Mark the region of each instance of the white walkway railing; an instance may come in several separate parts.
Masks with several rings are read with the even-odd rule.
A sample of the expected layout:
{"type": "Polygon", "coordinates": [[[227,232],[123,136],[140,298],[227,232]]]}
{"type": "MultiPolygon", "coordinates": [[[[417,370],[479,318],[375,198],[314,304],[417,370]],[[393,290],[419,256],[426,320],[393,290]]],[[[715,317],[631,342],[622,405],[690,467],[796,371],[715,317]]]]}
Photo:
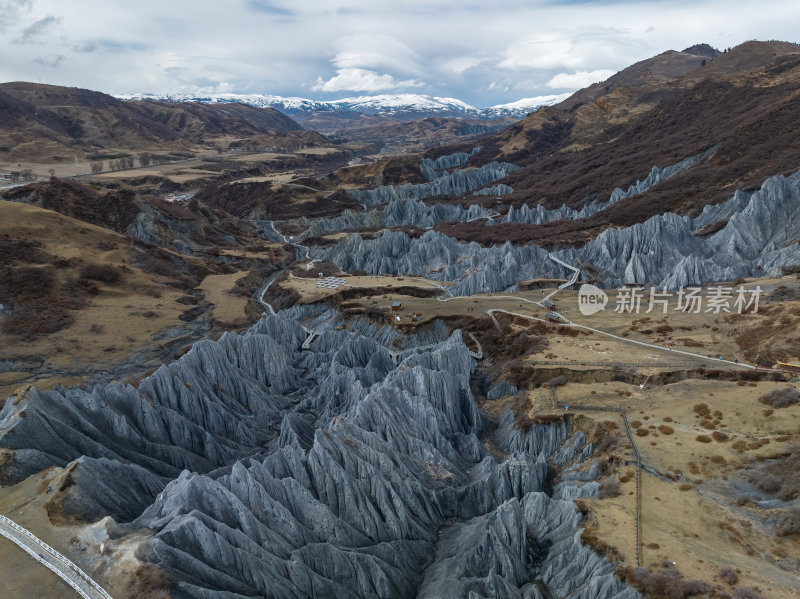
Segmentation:
{"type": "Polygon", "coordinates": [[[87,574],[71,561],[32,533],[5,516],[0,515],[0,534],[18,546],[37,561],[52,571],[69,585],[84,599],[112,599],[110,595],[87,574]]]}

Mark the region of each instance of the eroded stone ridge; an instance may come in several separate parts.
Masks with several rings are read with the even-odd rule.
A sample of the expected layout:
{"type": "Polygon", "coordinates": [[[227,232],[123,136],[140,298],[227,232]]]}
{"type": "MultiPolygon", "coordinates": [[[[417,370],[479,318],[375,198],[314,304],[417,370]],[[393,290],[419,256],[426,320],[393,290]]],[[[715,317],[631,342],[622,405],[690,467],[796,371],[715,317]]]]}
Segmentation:
{"type": "MultiPolygon", "coordinates": [[[[450,173],[445,171],[428,183],[381,186],[377,188],[368,190],[349,190],[350,195],[358,201],[370,206],[376,206],[393,201],[413,199],[420,199],[443,195],[462,195],[468,192],[490,184],[504,177],[510,172],[519,168],[514,165],[504,162],[492,162],[483,166],[454,171],[450,173]]],[[[430,168],[427,172],[430,176],[437,172],[430,168]]]]}
{"type": "MultiPolygon", "coordinates": [[[[67,515],[93,518],[106,514],[151,532],[151,557],[177,581],[174,594],[179,597],[445,597],[542,597],[542,589],[558,597],[638,597],[637,593],[614,578],[612,565],[579,543],[580,517],[571,498],[596,494],[590,444],[564,422],[516,429],[511,411],[503,415],[491,442],[508,456],[497,460],[486,451],[488,423],[469,390],[475,364],[458,332],[444,339],[440,330],[428,334],[435,343],[423,351],[405,350],[396,366],[383,343],[393,336],[363,321],[348,330],[339,328],[334,314],[305,309],[265,318],[244,334],[198,343],[187,355],[133,387],[113,384],[90,392],[78,390],[31,391],[22,398],[9,397],[0,415],[0,445],[18,450],[18,459],[65,464],[73,480],[61,502],[67,515]],[[324,325],[309,351],[302,349],[305,333],[294,312],[324,325]],[[560,480],[549,494],[544,492],[551,468],[561,470],[560,480]]],[[[494,394],[513,390],[500,385],[494,394]]]]}
{"type": "MultiPolygon", "coordinates": [[[[768,178],[757,192],[738,192],[723,204],[708,207],[696,218],[669,213],[655,216],[642,223],[620,229],[608,228],[582,248],[570,248],[553,253],[569,264],[591,264],[605,287],[615,287],[625,284],[652,285],[672,289],[714,281],[779,274],[781,268],[800,264],[800,193],[800,172],[789,177],[779,176],[768,178]]],[[[482,247],[476,243],[463,243],[432,230],[413,240],[401,232],[387,231],[372,241],[351,234],[324,252],[325,258],[348,270],[360,269],[372,274],[392,273],[423,276],[436,280],[458,282],[448,289],[456,296],[493,291],[514,291],[519,281],[539,277],[568,277],[572,274],[550,260],[548,252],[534,245],[520,246],[507,243],[500,246],[482,247]]]]}
{"type": "MultiPolygon", "coordinates": [[[[467,221],[486,219],[486,224],[507,223],[543,224],[560,220],[572,220],[589,217],[628,197],[645,192],[655,185],[693,167],[708,159],[716,151],[716,146],[704,152],[663,168],[654,166],[646,178],[631,185],[625,190],[618,188],[614,190],[607,201],[590,203],[578,210],[565,206],[552,210],[539,205],[532,208],[526,203],[515,209],[512,205],[504,216],[496,217],[488,210],[476,204],[463,209],[460,205],[444,204],[425,204],[410,192],[401,192],[388,185],[378,194],[386,200],[385,206],[365,211],[346,210],[336,217],[313,221],[301,220],[300,224],[306,228],[305,238],[329,232],[368,227],[393,227],[410,225],[421,228],[431,228],[448,221],[467,221]]],[[[432,180],[449,174],[442,169],[464,165],[471,154],[459,153],[443,156],[435,161],[423,159],[420,169],[432,180]],[[437,170],[439,165],[449,165],[437,170]]],[[[472,195],[499,196],[513,194],[513,189],[504,182],[478,189],[472,195]]]]}

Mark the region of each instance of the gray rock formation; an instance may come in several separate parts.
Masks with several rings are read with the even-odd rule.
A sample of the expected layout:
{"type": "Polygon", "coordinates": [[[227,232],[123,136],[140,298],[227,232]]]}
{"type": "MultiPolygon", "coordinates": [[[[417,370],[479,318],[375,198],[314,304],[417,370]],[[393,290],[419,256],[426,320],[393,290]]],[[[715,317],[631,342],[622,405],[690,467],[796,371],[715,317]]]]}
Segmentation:
{"type": "Polygon", "coordinates": [[[226,334],[216,342],[201,342],[176,363],[161,368],[138,387],[112,385],[89,392],[73,389],[29,393],[6,401],[0,415],[0,444],[41,464],[45,449],[55,464],[69,462],[62,476],[70,479],[54,495],[65,514],[85,519],[110,514],[150,533],[149,555],[175,579],[174,597],[400,597],[417,596],[634,598],[639,596],[613,577],[613,565],[579,544],[580,516],[570,499],[596,493],[590,445],[565,423],[517,429],[510,412],[501,419],[495,442],[509,457],[496,461],[481,445],[489,424],[471,396],[470,381],[475,365],[458,332],[447,338],[443,327],[395,344],[397,334],[361,320],[342,330],[337,313],[304,307],[263,319],[243,335],[226,334]],[[305,331],[295,317],[320,327],[321,334],[304,350],[305,331]],[[546,493],[550,464],[558,465],[563,475],[551,494],[546,493]],[[394,365],[384,344],[405,346],[399,365],[394,365]]]}
{"type": "Polygon", "coordinates": [[[473,192],[473,195],[480,196],[496,196],[509,195],[513,192],[513,188],[506,184],[501,183],[493,186],[480,189],[473,192]]]}
{"type": "MultiPolygon", "coordinates": [[[[312,222],[303,220],[298,223],[306,229],[304,236],[309,237],[329,232],[368,227],[392,227],[410,225],[421,228],[431,228],[448,221],[469,221],[487,217],[490,213],[479,205],[472,205],[467,210],[458,205],[442,204],[429,205],[417,199],[389,199],[384,208],[365,211],[345,211],[337,217],[312,222]]],[[[532,208],[525,204],[516,209],[512,206],[504,217],[488,221],[486,225],[515,222],[530,224],[541,224],[562,220],[571,220],[589,217],[630,196],[645,192],[651,187],[704,161],[712,155],[716,148],[707,151],[664,168],[654,167],[645,179],[629,186],[627,190],[616,188],[607,201],[590,203],[578,211],[564,205],[560,208],[551,210],[539,205],[532,208]]],[[[463,153],[440,157],[436,162],[424,158],[421,168],[431,180],[441,176],[443,171],[434,167],[443,164],[457,166],[465,164],[470,155],[463,153]]],[[[478,189],[472,193],[477,196],[499,196],[512,194],[514,189],[503,183],[478,189]]],[[[265,231],[269,239],[273,236],[270,231],[265,231]]]]}
{"type": "Polygon", "coordinates": [[[108,515],[118,521],[127,522],[135,518],[152,503],[159,492],[163,490],[169,479],[164,477],[160,477],[137,465],[104,458],[98,459],[82,456],[66,466],[64,473],[52,483],[56,493],[54,501],[58,506],[58,512],[77,521],[94,522],[108,515]]]}
{"type": "MultiPolygon", "coordinates": [[[[800,246],[795,242],[800,236],[800,172],[790,177],[777,176],[768,179],[758,191],[747,194],[737,192],[729,201],[708,208],[696,219],[671,213],[655,216],[642,223],[623,229],[609,228],[583,248],[557,251],[555,255],[570,264],[590,264],[599,271],[602,283],[608,288],[627,284],[641,284],[674,289],[684,286],[781,272],[781,267],[800,265],[800,246]],[[712,234],[702,235],[703,229],[716,224],[720,227],[712,234]]],[[[413,240],[398,232],[387,232],[372,241],[351,234],[324,252],[324,256],[346,270],[362,269],[371,274],[413,274],[444,281],[458,281],[448,289],[455,295],[466,295],[483,292],[513,290],[518,281],[538,277],[568,277],[570,273],[549,259],[547,252],[533,245],[519,247],[511,244],[483,248],[475,243],[462,243],[433,231],[413,240]]]]}
{"type": "Polygon", "coordinates": [[[229,228],[229,223],[225,223],[208,211],[206,218],[188,219],[174,218],[145,201],[137,201],[139,211],[132,223],[127,228],[125,233],[135,239],[159,245],[173,248],[186,255],[192,255],[208,247],[208,239],[224,239],[234,246],[239,243],[229,228]]]}
{"type": "Polygon", "coordinates": [[[645,222],[625,229],[607,229],[581,251],[572,253],[605,272],[606,285],[614,286],[629,283],[650,284],[671,289],[713,281],[733,280],[741,277],[762,276],[768,274],[779,275],[781,267],[800,265],[800,247],[795,242],[800,234],[800,172],[787,178],[780,176],[769,178],[758,191],[747,194],[738,192],[729,200],[716,206],[707,207],[695,220],[669,213],[653,217],[645,222]],[[695,235],[705,227],[718,222],[722,228],[708,236],[695,235]]]}
{"type": "Polygon", "coordinates": [[[12,485],[22,481],[29,476],[53,465],[60,466],[65,466],[68,461],[34,449],[22,449],[15,451],[6,450],[0,451],[0,485],[12,485]]]}
{"type": "Polygon", "coordinates": [[[375,239],[366,240],[355,234],[351,234],[323,252],[325,259],[336,263],[345,271],[362,269],[371,274],[389,274],[418,275],[441,281],[458,281],[448,288],[453,295],[467,295],[489,291],[513,290],[520,280],[537,276],[560,277],[566,276],[566,270],[548,258],[548,252],[536,246],[515,246],[509,243],[489,248],[483,248],[477,243],[465,244],[438,232],[430,231],[414,240],[403,233],[388,231],[375,239]]]}
{"type": "MultiPolygon", "coordinates": [[[[437,177],[428,183],[384,186],[369,190],[349,190],[350,195],[358,201],[368,206],[376,206],[394,201],[400,201],[412,199],[420,199],[444,195],[462,195],[468,192],[490,184],[504,177],[510,172],[519,168],[509,163],[501,162],[493,162],[480,167],[458,170],[448,173],[444,170],[442,175],[437,177]]],[[[427,174],[433,174],[435,170],[429,169],[427,174]]]]}
{"type": "MultiPolygon", "coordinates": [[[[480,151],[480,146],[467,153],[458,153],[442,156],[434,160],[423,158],[419,169],[432,182],[418,185],[383,186],[370,190],[351,190],[351,195],[366,206],[384,206],[383,208],[360,212],[347,210],[337,217],[317,220],[313,222],[303,219],[297,221],[305,230],[303,237],[307,238],[333,231],[370,227],[389,227],[409,225],[421,228],[431,228],[443,222],[455,220],[472,220],[486,217],[489,213],[479,205],[473,205],[466,209],[458,205],[440,204],[428,205],[419,200],[430,196],[462,194],[495,181],[518,167],[507,163],[493,163],[480,167],[450,173],[446,170],[465,165],[471,156],[480,151]]],[[[502,184],[478,190],[477,195],[504,195],[513,191],[509,186],[502,184]]],[[[274,232],[264,230],[265,236],[272,240],[274,232]]]]}
{"type": "Polygon", "coordinates": [[[506,380],[504,380],[497,383],[490,388],[487,393],[487,398],[490,400],[498,399],[505,396],[512,395],[518,392],[518,388],[506,380]]]}
{"type": "Polygon", "coordinates": [[[708,150],[663,168],[654,165],[647,177],[643,180],[629,186],[627,190],[616,188],[606,202],[595,202],[588,204],[578,211],[565,205],[555,210],[550,210],[538,205],[531,209],[526,203],[518,209],[511,208],[504,219],[496,222],[514,222],[532,224],[542,224],[559,220],[572,220],[589,217],[624,199],[647,191],[652,187],[705,161],[713,155],[718,147],[714,146],[708,150]]]}
{"type": "Polygon", "coordinates": [[[460,206],[440,203],[430,205],[418,200],[408,199],[392,201],[381,208],[368,211],[358,211],[346,210],[336,217],[318,220],[311,223],[305,222],[299,223],[306,227],[305,238],[336,231],[345,231],[350,229],[374,227],[391,227],[409,225],[421,228],[431,228],[448,221],[465,221],[486,217],[489,213],[479,205],[472,205],[465,209],[460,206]]]}
{"type": "Polygon", "coordinates": [[[420,171],[431,181],[440,177],[445,174],[446,169],[450,169],[460,167],[465,165],[473,155],[477,154],[482,149],[482,145],[474,148],[468,153],[460,152],[442,156],[436,159],[423,158],[420,167],[420,171]]]}

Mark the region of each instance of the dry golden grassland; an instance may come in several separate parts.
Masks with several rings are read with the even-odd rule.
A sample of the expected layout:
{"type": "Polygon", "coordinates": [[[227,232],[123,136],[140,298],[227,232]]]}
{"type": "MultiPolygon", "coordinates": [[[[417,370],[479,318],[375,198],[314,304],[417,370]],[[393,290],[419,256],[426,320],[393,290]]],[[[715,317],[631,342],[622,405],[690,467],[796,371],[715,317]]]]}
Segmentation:
{"type": "Polygon", "coordinates": [[[237,272],[232,274],[210,275],[206,276],[199,287],[207,301],[213,305],[213,315],[216,320],[229,323],[245,317],[245,308],[248,302],[248,298],[240,295],[234,295],[228,292],[235,286],[236,281],[248,275],[248,272],[237,272]]]}
{"type": "MultiPolygon", "coordinates": [[[[800,597],[800,580],[777,564],[783,559],[800,557],[800,539],[775,536],[774,513],[739,499],[744,495],[738,475],[740,468],[788,452],[800,442],[800,404],[780,410],[771,410],[757,399],[766,392],[787,386],[785,382],[741,382],[690,378],[670,384],[645,387],[618,382],[570,383],[558,389],[558,401],[570,405],[570,413],[583,414],[602,423],[615,434],[623,430],[621,418],[615,413],[581,410],[580,405],[625,407],[643,462],[674,481],[642,472],[642,553],[644,566],[673,560],[685,578],[717,583],[715,576],[723,566],[739,570],[740,586],[758,587],[765,598],[800,597]]],[[[615,475],[621,481],[620,496],[586,501],[591,513],[591,534],[618,551],[625,565],[635,565],[635,468],[631,465],[620,465],[615,475]]],[[[627,440],[623,437],[619,456],[631,461],[627,440]]]]}
{"type": "MultiPolygon", "coordinates": [[[[39,250],[70,263],[56,269],[49,264],[34,265],[30,268],[46,269],[54,273],[56,290],[79,276],[81,269],[88,264],[112,267],[121,275],[113,284],[95,280],[96,293],[88,297],[84,307],[68,311],[72,323],[57,331],[44,335],[21,336],[0,331],[0,347],[3,358],[21,359],[37,356],[45,360],[39,378],[47,371],[76,370],[121,362],[131,355],[152,345],[154,336],[184,323],[177,318],[189,307],[175,301],[184,293],[171,285],[165,277],[146,273],[131,263],[131,241],[111,231],[46,210],[18,203],[0,201],[0,236],[7,235],[12,239],[35,240],[41,243],[39,250]]],[[[6,372],[0,378],[0,395],[6,396],[29,375],[18,372],[6,372]]],[[[75,378],[54,374],[50,382],[75,382],[75,378]]]]}

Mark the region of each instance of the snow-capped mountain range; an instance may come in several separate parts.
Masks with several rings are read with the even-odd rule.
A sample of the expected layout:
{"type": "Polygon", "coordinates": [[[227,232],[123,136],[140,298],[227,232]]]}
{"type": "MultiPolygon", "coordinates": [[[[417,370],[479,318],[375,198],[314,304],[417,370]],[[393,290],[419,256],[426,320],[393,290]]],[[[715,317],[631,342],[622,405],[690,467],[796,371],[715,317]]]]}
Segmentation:
{"type": "Polygon", "coordinates": [[[567,98],[570,94],[549,95],[522,99],[511,103],[482,108],[478,108],[454,98],[414,94],[390,94],[354,97],[335,100],[314,100],[296,97],[286,97],[262,94],[245,94],[223,93],[200,95],[185,93],[173,94],[136,94],[118,95],[117,98],[124,100],[150,100],[170,102],[241,103],[259,107],[271,107],[289,115],[315,111],[352,112],[373,115],[391,115],[412,114],[483,119],[506,117],[522,117],[542,106],[555,104],[567,98]]]}

